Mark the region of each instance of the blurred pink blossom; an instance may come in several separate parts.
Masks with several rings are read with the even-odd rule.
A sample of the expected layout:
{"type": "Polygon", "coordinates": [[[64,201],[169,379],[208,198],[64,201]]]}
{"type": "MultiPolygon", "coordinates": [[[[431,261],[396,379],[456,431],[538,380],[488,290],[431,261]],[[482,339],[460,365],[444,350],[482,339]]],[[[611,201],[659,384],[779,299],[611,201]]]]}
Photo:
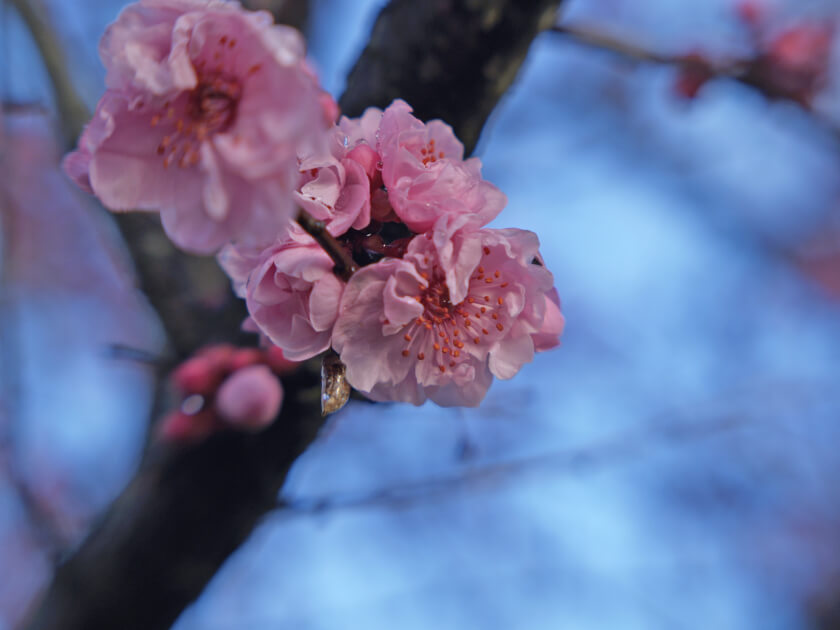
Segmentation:
{"type": "Polygon", "coordinates": [[[325,108],[325,95],[305,62],[303,40],[295,29],[272,25],[269,14],[245,12],[237,3],[214,0],[141,0],[125,9],[107,30],[100,44],[100,54],[107,71],[107,89],[79,143],[79,149],[65,159],[65,170],[83,187],[91,190],[112,210],[159,210],[167,233],[178,246],[199,253],[211,253],[230,240],[249,245],[268,245],[284,228],[296,209],[292,193],[297,184],[297,155],[321,152],[326,141],[326,120],[335,117],[334,103],[325,108]]]}
{"type": "Polygon", "coordinates": [[[240,428],[254,430],[263,428],[272,422],[280,410],[283,398],[283,389],[279,380],[266,365],[251,365],[237,370],[226,379],[219,389],[216,399],[216,409],[221,417],[227,424],[240,428]]]}

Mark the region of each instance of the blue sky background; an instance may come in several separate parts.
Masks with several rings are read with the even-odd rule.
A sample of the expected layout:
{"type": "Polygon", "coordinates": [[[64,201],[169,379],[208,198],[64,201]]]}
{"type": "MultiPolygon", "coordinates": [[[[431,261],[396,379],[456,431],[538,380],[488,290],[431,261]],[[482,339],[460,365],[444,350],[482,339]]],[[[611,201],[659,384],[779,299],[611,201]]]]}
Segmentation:
{"type": "MultiPolygon", "coordinates": [[[[524,71],[489,123],[479,147],[486,177],[508,194],[509,206],[493,224],[537,231],[568,317],[563,347],[539,357],[510,382],[496,382],[480,409],[350,404],[295,466],[283,494],[293,507],[272,513],[174,626],[179,630],[413,628],[505,630],[666,629],[766,630],[807,628],[816,603],[829,596],[840,565],[837,444],[840,437],[840,307],[827,291],[802,272],[799,259],[818,255],[812,240],[822,234],[825,248],[839,250],[840,143],[794,105],[768,102],[750,89],[727,81],[711,82],[690,104],[673,97],[673,69],[634,65],[549,33],[536,40],[524,71]]],[[[48,289],[6,281],[3,338],[14,340],[19,368],[3,365],[5,423],[19,427],[13,453],[74,540],[130,477],[139,456],[148,384],[142,368],[115,364],[102,349],[136,304],[81,285],[60,289],[60,277],[48,289]],[[92,332],[91,312],[102,322],[92,332]]],[[[589,24],[663,51],[742,55],[750,44],[729,0],[570,0],[563,20],[589,24]]],[[[337,96],[382,1],[316,0],[309,48],[326,86],[337,96]]],[[[94,42],[123,3],[111,0],[51,1],[78,79],[92,105],[103,88],[94,42]]],[[[19,552],[26,531],[14,491],[0,482],[0,565],[28,567],[29,589],[0,580],[0,630],[11,624],[49,573],[43,554],[19,552]]],[[[7,100],[50,103],[48,84],[24,31],[5,7],[2,91],[7,100]]],[[[776,1],[777,15],[793,20],[838,12],[840,3],[776,1]]],[[[160,342],[153,325],[144,320],[130,333],[146,348],[160,342]]],[[[817,104],[828,120],[838,112],[835,80],[817,104]]],[[[110,265],[106,233],[93,268],[110,265]]],[[[73,197],[74,212],[83,217],[83,197],[73,197]]]]}

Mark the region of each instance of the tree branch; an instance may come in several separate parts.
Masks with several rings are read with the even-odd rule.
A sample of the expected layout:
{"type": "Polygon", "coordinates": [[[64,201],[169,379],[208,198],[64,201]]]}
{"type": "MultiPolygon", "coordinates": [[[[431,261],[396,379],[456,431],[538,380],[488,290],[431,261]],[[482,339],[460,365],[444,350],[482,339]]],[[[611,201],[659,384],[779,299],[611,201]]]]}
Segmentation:
{"type": "Polygon", "coordinates": [[[90,117],[90,112],[73,85],[67,64],[67,58],[61,47],[55,30],[47,19],[49,12],[40,0],[10,0],[12,4],[28,28],[42,57],[52,84],[66,146],[72,146],[90,117]]]}
{"type": "Polygon", "coordinates": [[[695,75],[703,81],[713,78],[729,78],[760,92],[767,98],[777,100],[787,100],[796,103],[813,116],[816,121],[840,138],[840,130],[834,122],[827,120],[812,110],[811,101],[814,91],[820,87],[822,78],[818,73],[813,74],[808,71],[779,68],[767,52],[759,52],[750,58],[722,60],[712,60],[697,54],[668,54],[656,52],[634,43],[586,27],[560,24],[552,27],[551,31],[568,37],[581,44],[614,53],[624,58],[640,62],[675,66],[695,75]]]}
{"type": "Polygon", "coordinates": [[[197,597],[228,556],[248,537],[263,515],[276,506],[277,497],[291,465],[315,438],[323,422],[320,415],[316,374],[308,367],[283,381],[287,393],[281,414],[267,430],[255,435],[225,431],[194,445],[176,446],[154,443],[144,459],[141,470],[70,559],[58,569],[51,586],[27,627],[33,630],[115,628],[122,630],[148,630],[169,628],[186,605],[197,597]]]}
{"type": "Polygon", "coordinates": [[[748,60],[735,60],[724,63],[710,64],[699,60],[695,55],[677,55],[661,53],[652,51],[632,42],[615,38],[607,34],[585,27],[561,24],[553,26],[550,30],[554,33],[567,36],[580,44],[615,53],[623,57],[637,61],[657,64],[681,66],[692,68],[710,68],[716,76],[723,76],[736,77],[743,73],[749,64],[748,60]]]}
{"type": "Polygon", "coordinates": [[[304,210],[300,208],[296,221],[321,247],[330,257],[335,264],[334,273],[345,281],[358,269],[347,250],[327,230],[324,222],[316,220],[304,210]]]}
{"type": "MultiPolygon", "coordinates": [[[[193,446],[175,448],[152,443],[136,476],[77,552],[61,567],[29,626],[33,630],[84,630],[101,627],[150,630],[166,628],[201,591],[227,557],[246,539],[263,514],[273,509],[290,467],[316,436],[322,425],[318,369],[309,366],[284,381],[286,397],[280,418],[261,435],[221,433],[193,446]]],[[[358,115],[367,105],[385,105],[398,96],[410,101],[421,118],[441,117],[451,124],[471,151],[485,121],[519,69],[539,28],[552,24],[559,0],[432,0],[420,3],[410,0],[394,0],[379,14],[370,44],[354,68],[341,104],[347,115],[358,115]]],[[[220,302],[209,305],[200,287],[214,284],[221,273],[208,258],[192,275],[192,258],[175,250],[149,215],[119,215],[118,222],[140,272],[141,284],[159,313],[180,357],[210,339],[224,339],[238,330],[241,302],[227,289],[220,302]]]]}

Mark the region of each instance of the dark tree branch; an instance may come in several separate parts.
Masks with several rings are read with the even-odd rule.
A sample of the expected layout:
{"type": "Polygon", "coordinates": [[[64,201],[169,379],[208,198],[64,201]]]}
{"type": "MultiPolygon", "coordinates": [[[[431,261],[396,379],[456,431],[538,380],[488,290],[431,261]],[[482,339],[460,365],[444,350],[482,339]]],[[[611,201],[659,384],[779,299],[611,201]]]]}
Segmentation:
{"type": "Polygon", "coordinates": [[[334,273],[345,281],[355,272],[357,267],[349,253],[327,230],[324,222],[316,220],[304,210],[300,209],[296,221],[320,246],[330,257],[335,264],[334,273]]]}
{"type": "Polygon", "coordinates": [[[114,217],[134,262],[139,286],[159,316],[168,338],[170,354],[166,363],[170,365],[188,357],[204,344],[221,342],[244,343],[252,342],[253,336],[242,332],[240,327],[246,315],[245,303],[232,293],[230,282],[213,257],[199,256],[186,253],[175,247],[164,232],[157,214],[141,212],[115,214],[114,217]]]}
{"type": "MultiPolygon", "coordinates": [[[[284,381],[286,397],[281,415],[269,429],[258,435],[221,433],[193,446],[177,448],[152,443],[135,478],[83,544],[60,569],[29,626],[32,630],[84,630],[106,628],[154,630],[168,628],[183,608],[196,598],[227,557],[244,541],[263,515],[274,508],[290,466],[315,438],[321,423],[318,366],[308,366],[284,381]]],[[[488,116],[515,76],[538,29],[552,25],[559,0],[432,0],[425,2],[394,0],[378,17],[370,44],[355,66],[341,104],[347,115],[356,115],[369,105],[385,106],[395,97],[405,98],[423,119],[439,117],[449,122],[471,151],[488,116]]],[[[206,342],[235,337],[243,310],[214,261],[191,257],[175,250],[151,215],[120,215],[117,220],[137,265],[141,285],[159,313],[179,358],[206,342]]]]}
{"type": "Polygon", "coordinates": [[[264,514],[276,506],[277,497],[292,463],[313,442],[322,423],[317,389],[309,387],[318,381],[308,367],[283,381],[287,393],[280,417],[264,432],[253,435],[236,432],[222,432],[192,446],[152,445],[138,474],[71,558],[57,570],[53,583],[27,627],[34,629],[90,630],[100,628],[148,630],[168,628],[187,604],[194,600],[229,555],[246,539],[264,514]]]}
{"type": "Polygon", "coordinates": [[[424,120],[439,118],[452,126],[469,154],[473,151],[485,122],[503,95],[513,82],[536,34],[554,24],[560,0],[392,0],[382,11],[374,26],[369,43],[349,75],[346,90],[340,104],[346,116],[358,116],[369,106],[385,107],[399,97],[414,107],[416,117],[424,120]]]}

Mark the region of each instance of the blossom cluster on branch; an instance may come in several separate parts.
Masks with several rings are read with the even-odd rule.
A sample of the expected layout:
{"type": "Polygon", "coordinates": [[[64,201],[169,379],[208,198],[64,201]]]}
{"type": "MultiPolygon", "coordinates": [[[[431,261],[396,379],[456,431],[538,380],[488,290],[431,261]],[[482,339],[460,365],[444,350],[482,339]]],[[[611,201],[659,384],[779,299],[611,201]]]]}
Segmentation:
{"type": "Polygon", "coordinates": [[[506,196],[482,177],[478,158],[464,159],[464,149],[449,126],[440,121],[421,122],[407,103],[398,100],[383,111],[371,107],[359,119],[339,118],[337,105],[321,88],[304,58],[302,38],[294,29],[273,25],[267,14],[245,12],[237,3],[220,0],[142,0],[124,10],[102,39],[100,52],[107,69],[107,89],[75,152],[64,161],[68,173],[112,210],[144,209],[160,211],[165,231],[178,246],[199,253],[219,252],[219,260],[249,309],[248,325],[283,350],[284,357],[299,362],[332,348],[341,356],[349,384],[372,399],[422,403],[428,398],[442,405],[478,405],[494,378],[511,378],[535,353],[556,346],[565,324],[551,274],[543,264],[536,235],[525,230],[485,228],[505,207],[506,196]],[[324,228],[320,239],[292,221],[296,211],[324,228]],[[337,273],[336,258],[353,262],[337,273]]]}
{"type": "Polygon", "coordinates": [[[740,22],[746,27],[753,52],[749,57],[735,62],[717,63],[696,52],[677,59],[681,67],[675,86],[678,95],[693,99],[705,84],[719,74],[731,75],[758,89],[769,97],[787,99],[797,102],[806,109],[811,109],[819,92],[824,89],[828,81],[831,54],[837,28],[833,18],[813,19],[775,29],[770,27],[776,17],[766,3],[755,0],[743,0],[736,5],[735,10],[740,22]]]}

